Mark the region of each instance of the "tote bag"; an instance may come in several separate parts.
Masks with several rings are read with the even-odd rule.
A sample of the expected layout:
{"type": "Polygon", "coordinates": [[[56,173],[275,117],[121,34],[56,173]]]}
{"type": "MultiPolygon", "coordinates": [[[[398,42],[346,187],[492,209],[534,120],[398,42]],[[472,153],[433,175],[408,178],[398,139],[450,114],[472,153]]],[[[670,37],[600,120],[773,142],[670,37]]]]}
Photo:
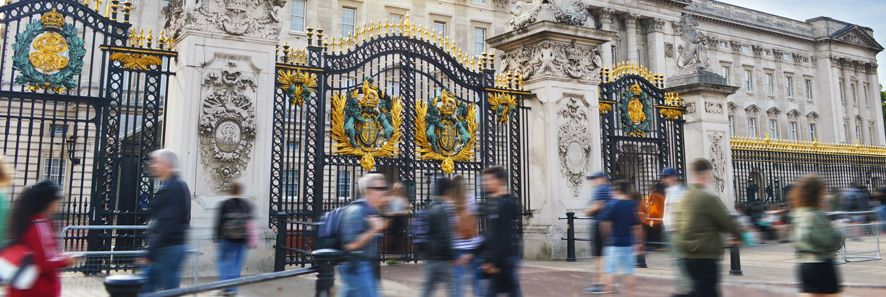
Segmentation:
{"type": "Polygon", "coordinates": [[[17,289],[22,290],[28,290],[33,287],[39,274],[39,268],[34,264],[33,257],[33,250],[22,244],[17,243],[6,246],[0,251],[0,278],[4,282],[17,289]]]}

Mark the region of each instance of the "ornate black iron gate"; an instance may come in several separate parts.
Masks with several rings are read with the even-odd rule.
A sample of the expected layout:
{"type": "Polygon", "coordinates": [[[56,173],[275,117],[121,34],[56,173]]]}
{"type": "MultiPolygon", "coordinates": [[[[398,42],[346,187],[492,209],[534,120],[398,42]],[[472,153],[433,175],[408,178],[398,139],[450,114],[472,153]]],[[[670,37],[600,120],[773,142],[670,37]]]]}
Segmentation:
{"type": "MultiPolygon", "coordinates": [[[[42,179],[52,179],[62,186],[66,198],[59,215],[60,227],[92,225],[133,225],[145,223],[145,211],[155,190],[155,183],[147,171],[148,153],[162,146],[163,118],[167,82],[172,73],[169,66],[176,53],[168,50],[171,41],[161,34],[156,38],[149,32],[131,30],[129,20],[132,2],[109,1],[103,6],[90,7],[75,0],[23,0],[0,7],[0,37],[3,41],[0,69],[0,129],[5,134],[0,149],[11,167],[17,172],[14,183],[7,191],[11,200],[26,186],[42,179]]],[[[101,230],[76,230],[65,234],[63,244],[66,251],[99,251],[139,249],[143,247],[142,236],[131,231],[101,230]]],[[[95,270],[125,267],[132,261],[110,261],[108,257],[91,258],[81,270],[95,270]]]]}
{"type": "MultiPolygon", "coordinates": [[[[367,172],[378,172],[386,175],[390,181],[404,183],[414,209],[421,208],[430,197],[430,185],[435,176],[459,174],[466,178],[469,191],[482,204],[485,200],[479,185],[479,170],[492,165],[502,165],[508,170],[511,190],[523,203],[525,212],[528,202],[523,162],[525,114],[522,109],[522,82],[515,75],[494,73],[494,55],[471,56],[455,49],[449,39],[414,25],[407,16],[401,21],[366,25],[347,37],[327,39],[320,30],[308,29],[308,47],[303,50],[284,45],[278,49],[278,81],[274,108],[273,157],[270,206],[272,227],[286,224],[285,243],[277,248],[286,250],[285,265],[302,265],[309,263],[312,233],[309,223],[317,221],[323,213],[357,199],[356,181],[367,172]],[[281,222],[276,219],[278,212],[285,212],[289,221],[281,222]]],[[[408,260],[413,255],[407,240],[396,234],[387,234],[380,249],[388,254],[403,254],[408,260]]]]}
{"type": "Polygon", "coordinates": [[[633,183],[636,189],[645,192],[658,181],[661,169],[665,167],[673,167],[685,178],[684,141],[682,110],[682,102],[678,94],[663,92],[664,80],[662,75],[649,73],[648,70],[630,63],[621,63],[613,69],[606,67],[600,71],[603,82],[600,87],[600,116],[603,133],[603,152],[605,172],[615,179],[625,179],[633,183]]]}

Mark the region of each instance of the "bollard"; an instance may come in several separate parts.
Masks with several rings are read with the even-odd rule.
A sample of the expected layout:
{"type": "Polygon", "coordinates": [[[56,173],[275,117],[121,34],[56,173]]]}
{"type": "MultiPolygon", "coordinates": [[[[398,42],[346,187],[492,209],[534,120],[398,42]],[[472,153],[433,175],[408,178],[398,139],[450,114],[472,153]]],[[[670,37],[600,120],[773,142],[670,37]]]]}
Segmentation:
{"type": "Polygon", "coordinates": [[[318,268],[315,292],[315,297],[328,297],[332,296],[331,290],[335,282],[335,265],[340,261],[341,252],[333,249],[321,249],[312,252],[313,259],[314,263],[318,268]]]}
{"type": "Polygon", "coordinates": [[[567,212],[567,255],[566,262],[575,262],[577,261],[575,253],[575,237],[574,218],[575,212],[567,212]]]}
{"type": "Polygon", "coordinates": [[[635,267],[638,268],[648,268],[645,257],[645,253],[641,253],[636,256],[636,263],[635,267]]]}
{"type": "Polygon", "coordinates": [[[107,292],[109,293],[110,297],[137,297],[142,290],[146,282],[145,278],[138,275],[133,275],[114,275],[106,277],[104,281],[104,285],[107,292]]]}
{"type": "Polygon", "coordinates": [[[286,250],[283,248],[286,247],[286,239],[288,231],[288,225],[286,222],[288,218],[288,214],[285,212],[277,212],[277,232],[276,239],[275,254],[274,271],[277,272],[285,270],[286,260],[286,250]]]}
{"type": "Polygon", "coordinates": [[[739,245],[731,245],[730,248],[730,268],[729,275],[735,275],[740,276],[744,274],[741,269],[740,260],[739,245]]]}

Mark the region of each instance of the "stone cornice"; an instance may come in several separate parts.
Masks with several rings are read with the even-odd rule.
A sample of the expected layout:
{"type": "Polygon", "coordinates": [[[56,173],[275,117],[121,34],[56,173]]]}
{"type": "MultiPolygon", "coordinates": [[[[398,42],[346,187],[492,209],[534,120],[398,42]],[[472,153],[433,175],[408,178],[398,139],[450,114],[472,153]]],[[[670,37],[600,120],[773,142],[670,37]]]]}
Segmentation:
{"type": "Polygon", "coordinates": [[[709,22],[711,23],[725,25],[732,27],[776,36],[796,40],[810,42],[814,41],[812,37],[798,35],[790,33],[776,31],[770,28],[764,28],[757,26],[745,24],[726,19],[716,17],[704,14],[694,11],[688,11],[685,13],[692,15],[696,20],[709,22]]]}

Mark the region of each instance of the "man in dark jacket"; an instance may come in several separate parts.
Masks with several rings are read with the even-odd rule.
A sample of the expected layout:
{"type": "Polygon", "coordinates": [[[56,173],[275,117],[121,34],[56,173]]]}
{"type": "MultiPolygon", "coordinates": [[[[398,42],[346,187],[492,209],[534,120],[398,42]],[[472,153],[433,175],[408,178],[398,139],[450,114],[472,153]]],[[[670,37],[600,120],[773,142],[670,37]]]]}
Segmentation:
{"type": "Polygon", "coordinates": [[[175,153],[167,149],[161,149],[151,153],[151,162],[149,166],[153,175],[161,181],[159,189],[155,195],[148,210],[150,219],[147,252],[144,261],[148,266],[142,271],[148,280],[142,292],[173,289],[180,287],[180,269],[184,259],[186,248],[185,241],[190,222],[191,197],[188,186],[178,175],[177,157],[175,153]]]}
{"type": "Polygon", "coordinates": [[[451,272],[451,266],[456,257],[452,245],[452,230],[449,219],[454,218],[451,203],[455,189],[451,180],[447,178],[439,178],[435,184],[434,197],[427,210],[429,219],[428,240],[425,244],[423,253],[425,261],[425,278],[423,282],[421,296],[426,297],[431,295],[437,283],[443,283],[447,290],[449,296],[457,296],[451,272]]]}
{"type": "MultiPolygon", "coordinates": [[[[517,228],[520,224],[519,209],[517,202],[508,192],[506,176],[506,171],[500,165],[483,170],[482,175],[482,185],[488,196],[496,204],[495,211],[490,213],[488,217],[485,239],[480,248],[485,254],[486,262],[483,266],[484,273],[492,276],[486,296],[496,296],[500,293],[506,293],[510,296],[521,296],[521,291],[517,274],[521,251],[521,237],[517,228]]],[[[459,258],[459,263],[464,264],[470,262],[470,257],[459,258]]]]}

